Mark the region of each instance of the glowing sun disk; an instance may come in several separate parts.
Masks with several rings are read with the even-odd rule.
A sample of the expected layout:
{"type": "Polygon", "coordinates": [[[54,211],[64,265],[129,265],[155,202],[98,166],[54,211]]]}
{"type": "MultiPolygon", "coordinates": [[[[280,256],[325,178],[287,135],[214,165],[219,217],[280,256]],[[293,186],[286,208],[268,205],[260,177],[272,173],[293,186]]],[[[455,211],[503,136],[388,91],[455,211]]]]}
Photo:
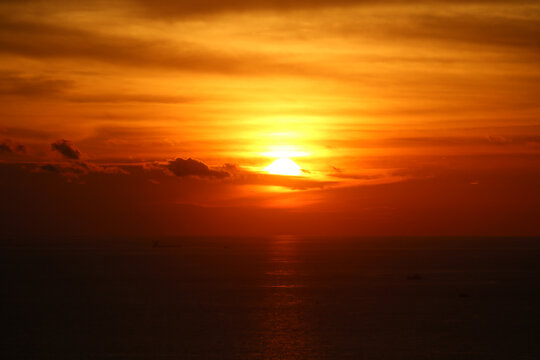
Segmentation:
{"type": "Polygon", "coordinates": [[[269,172],[270,174],[279,175],[284,175],[297,176],[301,174],[301,170],[299,166],[292,160],[288,158],[278,158],[271,164],[265,167],[265,171],[269,172]]]}

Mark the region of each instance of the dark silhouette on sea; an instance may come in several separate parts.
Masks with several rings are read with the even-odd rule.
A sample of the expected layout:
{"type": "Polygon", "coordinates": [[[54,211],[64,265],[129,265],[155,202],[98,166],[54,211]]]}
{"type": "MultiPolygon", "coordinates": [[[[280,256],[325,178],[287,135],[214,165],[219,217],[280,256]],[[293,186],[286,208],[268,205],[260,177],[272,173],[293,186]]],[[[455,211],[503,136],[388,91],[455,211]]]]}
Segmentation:
{"type": "Polygon", "coordinates": [[[379,359],[540,359],[540,238],[304,238],[282,236],[261,238],[135,238],[3,239],[0,243],[2,334],[0,342],[0,358],[5,359],[379,359]]]}

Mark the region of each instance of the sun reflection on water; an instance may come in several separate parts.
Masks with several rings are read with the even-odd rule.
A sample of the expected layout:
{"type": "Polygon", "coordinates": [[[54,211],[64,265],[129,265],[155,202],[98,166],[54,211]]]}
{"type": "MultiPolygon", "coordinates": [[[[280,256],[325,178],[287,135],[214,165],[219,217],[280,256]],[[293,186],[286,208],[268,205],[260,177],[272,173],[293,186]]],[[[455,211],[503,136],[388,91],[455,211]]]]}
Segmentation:
{"type": "Polygon", "coordinates": [[[305,300],[303,295],[306,285],[302,279],[302,275],[298,268],[299,262],[298,257],[297,238],[288,236],[277,236],[271,242],[269,251],[268,268],[265,274],[265,282],[262,286],[267,288],[263,307],[265,311],[261,318],[261,335],[260,344],[265,359],[306,359],[315,358],[320,354],[315,348],[316,342],[313,335],[313,328],[306,313],[305,300]]]}

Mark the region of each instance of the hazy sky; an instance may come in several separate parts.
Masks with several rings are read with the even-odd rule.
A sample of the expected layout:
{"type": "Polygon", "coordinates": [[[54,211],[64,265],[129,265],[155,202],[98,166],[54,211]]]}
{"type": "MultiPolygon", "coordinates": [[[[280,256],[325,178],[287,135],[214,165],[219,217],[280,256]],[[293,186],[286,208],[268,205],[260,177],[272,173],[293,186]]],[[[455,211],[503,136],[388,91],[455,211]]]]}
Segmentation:
{"type": "Polygon", "coordinates": [[[325,234],[491,235],[540,234],[540,156],[540,3],[536,1],[417,1],[321,0],[145,1],[3,0],[0,4],[0,182],[2,229],[6,234],[266,234],[270,233],[325,234]],[[263,169],[280,156],[291,158],[304,170],[299,177],[268,175],[263,169]]]}

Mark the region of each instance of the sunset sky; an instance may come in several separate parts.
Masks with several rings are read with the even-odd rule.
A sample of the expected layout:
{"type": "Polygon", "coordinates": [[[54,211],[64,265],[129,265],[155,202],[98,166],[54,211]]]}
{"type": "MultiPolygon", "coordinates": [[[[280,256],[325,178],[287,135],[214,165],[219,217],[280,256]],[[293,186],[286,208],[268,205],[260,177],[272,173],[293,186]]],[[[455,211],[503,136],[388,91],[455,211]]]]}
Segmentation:
{"type": "Polygon", "coordinates": [[[423,1],[317,0],[146,1],[3,0],[0,9],[0,234],[89,235],[226,235],[281,234],[400,235],[540,235],[540,3],[536,1],[443,0],[423,1]],[[265,168],[278,158],[290,158],[302,169],[298,176],[271,174],[265,168]]]}

